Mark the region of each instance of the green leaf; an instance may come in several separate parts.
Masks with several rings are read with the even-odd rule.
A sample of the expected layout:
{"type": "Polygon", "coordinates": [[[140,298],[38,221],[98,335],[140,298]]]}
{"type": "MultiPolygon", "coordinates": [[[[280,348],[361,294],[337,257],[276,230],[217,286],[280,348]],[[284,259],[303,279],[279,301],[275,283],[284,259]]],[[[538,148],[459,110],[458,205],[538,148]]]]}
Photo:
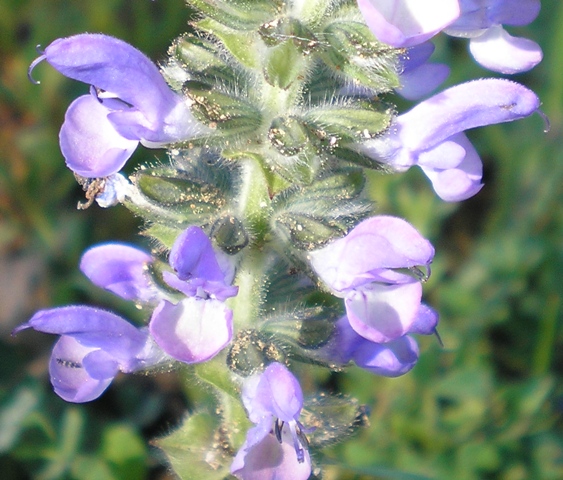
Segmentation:
{"type": "Polygon", "coordinates": [[[163,450],[176,475],[183,480],[223,480],[229,473],[230,464],[232,459],[228,452],[222,448],[223,444],[219,435],[220,417],[209,412],[199,411],[187,416],[182,425],[170,435],[153,441],[152,444],[163,450]]]}
{"type": "Polygon", "coordinates": [[[224,136],[229,136],[255,133],[262,125],[262,112],[249,102],[244,94],[236,96],[218,91],[211,86],[204,85],[200,82],[189,81],[184,84],[184,92],[193,102],[191,109],[195,116],[201,121],[212,128],[216,128],[224,136]]]}
{"type": "Polygon", "coordinates": [[[264,73],[267,81],[273,86],[283,89],[288,89],[303,72],[305,63],[303,56],[295,44],[291,39],[286,41],[268,50],[264,73]]]}
{"type": "Polygon", "coordinates": [[[286,230],[289,241],[294,247],[304,250],[312,250],[317,249],[334,239],[344,236],[347,232],[347,228],[343,225],[339,224],[335,221],[317,216],[291,212],[285,212],[275,216],[276,226],[286,230]]]}
{"type": "Polygon", "coordinates": [[[244,80],[244,76],[240,75],[242,69],[234,58],[230,57],[226,57],[224,50],[220,46],[218,41],[213,41],[204,34],[187,34],[176,39],[171,48],[170,53],[173,59],[177,61],[180,67],[189,72],[190,79],[200,81],[214,86],[219,84],[233,86],[236,84],[240,90],[240,83],[244,80]]]}
{"type": "Polygon", "coordinates": [[[309,145],[310,139],[307,130],[302,122],[293,117],[278,117],[272,121],[268,134],[271,143],[283,156],[294,156],[304,151],[309,145]]]}
{"type": "Polygon", "coordinates": [[[298,186],[289,188],[274,197],[272,204],[274,211],[273,221],[276,228],[281,228],[282,236],[293,246],[300,249],[308,250],[320,248],[329,241],[343,236],[355,225],[371,213],[372,203],[362,198],[365,179],[361,170],[350,168],[326,172],[323,176],[308,186],[298,186]]]}
{"type": "Polygon", "coordinates": [[[264,47],[263,43],[258,34],[252,31],[240,31],[234,30],[224,25],[218,20],[210,18],[206,18],[197,22],[196,26],[200,29],[218,38],[231,55],[239,62],[250,69],[259,68],[261,64],[261,52],[264,47]]]}
{"type": "Polygon", "coordinates": [[[38,476],[37,480],[57,480],[64,477],[65,472],[69,470],[73,464],[79,452],[85,424],[84,412],[76,407],[69,407],[65,412],[59,434],[60,436],[60,442],[55,448],[46,452],[48,459],[48,463],[38,476]]]}
{"type": "Polygon", "coordinates": [[[144,477],[136,476],[134,469],[132,472],[124,471],[120,475],[116,475],[112,470],[108,464],[98,457],[93,455],[78,455],[72,465],[71,472],[74,479],[79,480],[116,480],[129,479],[133,480],[138,479],[143,479],[144,477]]]}
{"type": "Polygon", "coordinates": [[[362,99],[354,99],[342,104],[337,103],[316,107],[306,111],[302,118],[303,122],[312,131],[312,137],[316,139],[320,146],[330,150],[344,143],[365,141],[379,135],[390,126],[394,111],[389,106],[377,101],[362,99]]]}

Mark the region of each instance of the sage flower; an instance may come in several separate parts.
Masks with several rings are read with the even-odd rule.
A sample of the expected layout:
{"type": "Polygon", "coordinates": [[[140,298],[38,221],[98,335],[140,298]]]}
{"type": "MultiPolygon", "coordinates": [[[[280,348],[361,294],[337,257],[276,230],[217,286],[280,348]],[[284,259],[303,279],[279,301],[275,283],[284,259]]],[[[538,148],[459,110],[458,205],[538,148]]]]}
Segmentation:
{"type": "Polygon", "coordinates": [[[535,93],[520,84],[505,79],[483,79],[460,84],[437,94],[422,102],[406,113],[399,115],[387,133],[377,138],[369,140],[357,145],[358,150],[373,158],[388,164],[398,172],[405,171],[414,165],[418,165],[431,181],[435,191],[444,201],[460,201],[475,195],[482,187],[482,163],[476,151],[463,132],[469,129],[481,126],[518,120],[530,115],[538,110],[540,103],[535,93]]]}
{"type": "Polygon", "coordinates": [[[137,328],[122,318],[110,312],[86,306],[69,306],[39,311],[27,322],[15,329],[13,335],[28,328],[45,333],[61,335],[52,352],[49,365],[51,382],[57,394],[66,401],[78,403],[91,401],[97,398],[105,391],[119,371],[129,373],[145,369],[162,361],[167,357],[153,342],[146,328],[137,328]]]}
{"type": "Polygon", "coordinates": [[[231,466],[231,473],[241,480],[307,480],[311,472],[311,461],[304,436],[303,428],[298,419],[303,405],[303,396],[301,388],[297,380],[285,366],[279,363],[272,363],[261,373],[248,378],[243,385],[242,399],[250,420],[256,425],[247,432],[246,440],[236,456],[231,466]]]}
{"type": "Polygon", "coordinates": [[[344,298],[346,312],[351,328],[360,336],[375,343],[387,343],[408,333],[415,322],[420,309],[422,292],[419,266],[428,267],[434,257],[434,249],[428,240],[424,239],[413,226],[399,218],[388,216],[375,216],[363,221],[355,227],[344,237],[336,240],[320,249],[309,252],[309,260],[315,272],[337,297],[344,298]]]}
{"type": "Polygon", "coordinates": [[[68,108],[59,136],[61,150],[69,168],[78,175],[89,178],[106,177],[118,172],[134,152],[139,143],[151,149],[190,139],[206,129],[194,119],[186,99],[170,89],[154,63],[140,51],[121,40],[103,34],[80,34],[74,36],[58,39],[46,47],[43,54],[32,63],[30,71],[39,63],[44,60],[65,76],[91,85],[90,94],[79,97],[68,108]]]}
{"type": "Polygon", "coordinates": [[[431,335],[436,332],[436,328],[438,321],[438,314],[432,309],[424,304],[421,304],[415,320],[410,326],[406,334],[385,343],[372,342],[358,334],[352,327],[346,315],[336,323],[335,336],[328,346],[324,349],[323,356],[332,362],[344,365],[352,361],[359,367],[375,374],[390,377],[395,377],[405,374],[415,366],[419,356],[419,348],[413,334],[431,335]]]}
{"type": "Polygon", "coordinates": [[[446,80],[450,72],[449,66],[443,64],[427,62],[436,48],[431,42],[426,42],[406,49],[399,57],[400,61],[400,77],[401,87],[396,89],[397,93],[409,100],[416,100],[425,96],[433,91],[446,80]]]}
{"type": "Polygon", "coordinates": [[[232,340],[232,312],[223,301],[237,294],[239,288],[230,285],[234,276],[234,270],[229,262],[217,260],[221,255],[214,250],[210,240],[200,227],[191,226],[179,235],[170,251],[169,262],[174,272],[163,271],[163,282],[179,293],[173,295],[165,288],[159,288],[148,274],[148,267],[154,260],[151,255],[135,247],[116,244],[108,244],[95,247],[85,253],[80,264],[81,269],[93,283],[116,294],[122,298],[154,306],[149,326],[150,333],[156,343],[172,358],[185,363],[197,363],[211,359],[232,340]]]}

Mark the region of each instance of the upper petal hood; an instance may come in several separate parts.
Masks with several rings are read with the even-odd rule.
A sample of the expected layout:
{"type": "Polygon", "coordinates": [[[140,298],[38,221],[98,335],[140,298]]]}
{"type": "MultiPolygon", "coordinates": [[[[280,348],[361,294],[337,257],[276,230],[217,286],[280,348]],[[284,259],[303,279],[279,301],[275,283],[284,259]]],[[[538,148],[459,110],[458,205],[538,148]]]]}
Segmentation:
{"type": "Polygon", "coordinates": [[[420,155],[436,147],[453,136],[468,129],[491,124],[514,121],[530,115],[539,109],[540,101],[536,94],[518,83],[502,79],[483,79],[460,84],[435,95],[420,103],[408,112],[399,116],[395,124],[385,136],[358,144],[358,149],[370,156],[377,158],[400,170],[406,169],[419,162],[420,155]]]}
{"type": "Polygon", "coordinates": [[[113,37],[101,34],[80,34],[74,36],[58,39],[45,48],[45,57],[48,63],[65,76],[94,86],[112,94],[141,111],[151,121],[156,120],[163,109],[170,111],[176,105],[178,96],[170,89],[154,63],[140,51],[123,41],[113,37]]]}
{"type": "MultiPolygon", "coordinates": [[[[311,264],[319,276],[331,289],[340,292],[374,281],[389,281],[389,273],[383,270],[405,268],[430,264],[434,255],[434,249],[430,243],[420,235],[418,231],[407,222],[397,217],[385,216],[375,216],[361,222],[344,237],[334,241],[321,249],[310,252],[309,256],[311,264]]],[[[408,280],[397,277],[393,281],[403,281],[408,280]]]]}
{"type": "Polygon", "coordinates": [[[150,282],[146,269],[153,259],[149,254],[137,248],[123,244],[106,244],[91,248],[84,253],[80,262],[80,270],[96,285],[110,291],[127,300],[147,302],[158,297],[158,292],[155,286],[150,282]]]}
{"type": "Polygon", "coordinates": [[[118,360],[125,369],[130,369],[130,362],[134,361],[135,356],[145,348],[148,338],[147,332],[138,329],[122,318],[110,312],[87,306],[69,306],[39,311],[27,322],[16,329],[14,334],[29,327],[41,332],[72,337],[85,347],[93,347],[102,349],[118,360]]]}

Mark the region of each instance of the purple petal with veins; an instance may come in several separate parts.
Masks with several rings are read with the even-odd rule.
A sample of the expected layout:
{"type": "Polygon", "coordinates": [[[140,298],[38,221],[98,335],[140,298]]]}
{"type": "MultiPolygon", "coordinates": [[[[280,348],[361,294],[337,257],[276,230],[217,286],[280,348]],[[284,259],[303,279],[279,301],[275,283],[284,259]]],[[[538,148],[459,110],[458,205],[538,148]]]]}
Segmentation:
{"type": "Polygon", "coordinates": [[[110,291],[124,299],[145,302],[149,302],[158,299],[159,295],[158,291],[150,279],[147,270],[148,266],[153,262],[152,256],[140,249],[124,244],[106,244],[91,248],[84,253],[81,259],[80,266],[81,271],[96,285],[110,291]]]}

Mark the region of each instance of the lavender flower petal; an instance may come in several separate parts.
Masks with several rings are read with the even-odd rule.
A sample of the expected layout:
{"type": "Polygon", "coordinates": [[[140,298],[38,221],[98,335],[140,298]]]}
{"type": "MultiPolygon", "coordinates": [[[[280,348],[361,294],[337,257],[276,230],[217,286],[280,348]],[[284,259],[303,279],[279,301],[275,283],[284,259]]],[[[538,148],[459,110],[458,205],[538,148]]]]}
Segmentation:
{"type": "Polygon", "coordinates": [[[155,347],[146,330],[139,330],[120,317],[111,313],[84,306],[70,306],[41,311],[37,313],[27,322],[14,330],[14,334],[24,329],[33,328],[38,331],[61,335],[52,352],[49,367],[51,382],[57,394],[67,401],[76,402],[84,402],[94,400],[107,388],[118,371],[132,372],[159,362],[165,355],[155,347]]]}
{"type": "Polygon", "coordinates": [[[415,320],[411,326],[408,332],[410,334],[433,335],[436,331],[436,328],[438,323],[439,317],[438,313],[433,309],[425,304],[421,304],[415,320]]]}
{"type": "Polygon", "coordinates": [[[264,371],[261,375],[249,380],[245,385],[242,397],[243,402],[248,411],[250,420],[255,423],[259,423],[266,413],[279,419],[285,422],[290,422],[299,416],[303,405],[303,396],[301,388],[298,381],[288,369],[283,365],[279,363],[271,363],[264,371]]]}
{"type": "Polygon", "coordinates": [[[90,100],[83,97],[71,105],[61,132],[61,148],[70,169],[85,177],[105,177],[118,172],[132,153],[139,141],[148,148],[158,148],[168,144],[189,139],[209,130],[195,120],[185,99],[170,89],[156,66],[140,51],[118,39],[100,34],[82,34],[56,40],[46,47],[44,54],[32,64],[31,68],[44,59],[65,76],[93,85],[90,100]]]}
{"type": "Polygon", "coordinates": [[[381,344],[371,342],[364,340],[356,348],[352,357],[356,365],[375,374],[390,377],[395,377],[400,376],[408,372],[415,366],[419,356],[419,350],[417,342],[411,336],[405,335],[387,343],[381,344]]]}
{"type": "Polygon", "coordinates": [[[242,480],[287,479],[307,480],[311,471],[311,462],[309,454],[297,432],[298,420],[303,404],[303,395],[298,381],[284,365],[277,363],[271,363],[262,374],[255,375],[247,379],[243,386],[242,398],[249,415],[250,420],[257,425],[249,430],[245,442],[237,454],[231,466],[231,473],[242,480]],[[280,442],[272,432],[274,421],[282,421],[280,442]]]}
{"type": "Polygon", "coordinates": [[[534,42],[528,39],[513,37],[504,31],[502,25],[514,25],[519,26],[526,25],[533,21],[539,13],[540,7],[540,0],[460,0],[461,14],[457,21],[448,27],[445,31],[448,35],[470,38],[470,50],[476,61],[486,68],[495,71],[507,74],[511,74],[529,70],[542,60],[542,49],[534,42]]]}
{"type": "Polygon", "coordinates": [[[232,339],[232,311],[223,303],[218,300],[212,299],[205,300],[197,297],[188,297],[175,305],[165,300],[154,310],[149,327],[152,336],[157,344],[170,356],[185,363],[199,363],[210,359],[222,350],[232,339]]]}
{"type": "Polygon", "coordinates": [[[101,34],[81,34],[65,38],[57,39],[45,48],[45,56],[48,63],[65,76],[92,85],[127,103],[143,113],[151,124],[157,124],[162,117],[162,112],[171,112],[178,103],[178,97],[167,85],[155,64],[141,52],[122,40],[101,34]]]}
{"type": "Polygon", "coordinates": [[[442,64],[428,63],[410,71],[402,73],[400,77],[401,87],[396,90],[400,95],[408,100],[417,100],[427,95],[433,91],[446,80],[450,72],[449,66],[442,64]]]}
{"type": "Polygon", "coordinates": [[[399,116],[395,126],[388,134],[376,139],[366,141],[357,147],[364,153],[387,163],[399,171],[404,171],[413,165],[428,166],[431,170],[445,170],[456,168],[466,175],[465,181],[458,180],[462,173],[453,173],[459,178],[447,179],[432,178],[441,191],[441,185],[447,185],[443,188],[445,196],[454,199],[462,199],[479,190],[480,181],[480,165],[475,152],[464,137],[455,136],[468,129],[491,124],[514,121],[530,115],[538,110],[540,102],[538,98],[532,91],[517,83],[501,79],[484,79],[461,84],[446,90],[422,102],[408,112],[399,116]],[[460,189],[456,191],[454,185],[459,185],[460,189]]]}
{"type": "Polygon", "coordinates": [[[80,175],[89,178],[104,177],[115,173],[121,169],[138,145],[138,139],[128,139],[119,134],[107,117],[108,111],[100,102],[90,95],[78,97],[68,108],[59,136],[61,150],[68,166],[71,170],[80,175]]]}
{"type": "Polygon", "coordinates": [[[401,68],[401,72],[400,77],[401,87],[395,90],[406,99],[413,100],[418,99],[428,94],[434,90],[448,77],[450,70],[448,65],[427,63],[435,48],[431,42],[426,42],[410,48],[400,56],[401,68]]]}
{"type": "Polygon", "coordinates": [[[373,342],[380,343],[388,342],[404,335],[409,331],[416,318],[420,305],[422,290],[421,283],[413,279],[410,283],[395,285],[387,285],[374,283],[357,288],[348,294],[345,300],[346,311],[351,327],[361,336],[373,342]]]}
{"type": "Polygon", "coordinates": [[[419,44],[429,39],[455,20],[459,14],[459,6],[457,0],[428,0],[424,2],[417,0],[358,0],[358,6],[363,15],[366,22],[378,40],[395,47],[407,47],[419,44]]]}
{"type": "Polygon", "coordinates": [[[273,433],[268,433],[254,445],[249,446],[247,442],[240,449],[231,467],[231,473],[241,480],[306,480],[310,477],[311,469],[311,459],[308,451],[304,450],[304,458],[302,462],[298,461],[292,442],[292,436],[288,426],[284,425],[281,432],[282,440],[281,444],[273,433]]]}
{"type": "Polygon", "coordinates": [[[147,342],[147,333],[138,329],[122,318],[110,312],[86,306],[67,306],[37,312],[29,321],[16,329],[14,334],[29,327],[41,332],[72,337],[82,345],[86,347],[94,347],[98,349],[102,349],[114,357],[125,368],[129,370],[135,362],[135,356],[142,351],[147,342]]]}
{"type": "Polygon", "coordinates": [[[71,402],[79,403],[91,401],[99,397],[107,388],[113,379],[114,376],[100,379],[96,379],[89,375],[82,365],[82,361],[87,354],[96,350],[91,347],[86,347],[70,336],[63,336],[58,340],[53,349],[49,365],[49,371],[52,384],[56,393],[65,400],[71,402]]]}
{"type": "Polygon", "coordinates": [[[224,281],[224,274],[221,270],[217,261],[213,247],[209,238],[200,227],[193,226],[188,228],[178,236],[171,250],[169,257],[170,264],[178,274],[179,280],[187,280],[194,277],[212,281],[224,281]]]}
{"type": "MultiPolygon", "coordinates": [[[[434,255],[434,249],[430,243],[420,235],[416,229],[400,218],[388,216],[375,216],[361,222],[346,236],[331,243],[323,248],[309,253],[310,261],[317,274],[329,287],[337,292],[341,292],[374,281],[388,281],[391,277],[387,269],[412,267],[422,265],[427,265],[431,262],[434,255]]],[[[410,281],[410,277],[402,275],[394,279],[394,281],[410,281]]]]}
{"type": "Polygon", "coordinates": [[[147,266],[153,262],[151,255],[137,248],[122,244],[107,244],[94,247],[86,251],[83,255],[80,262],[80,270],[96,285],[110,291],[124,299],[136,301],[147,302],[158,298],[158,292],[155,286],[149,279],[147,272],[147,266]]]}
{"type": "Polygon", "coordinates": [[[501,24],[507,25],[520,26],[526,25],[532,22],[538,16],[540,9],[540,0],[459,0],[461,11],[459,18],[444,30],[449,35],[465,37],[469,37],[480,34],[482,30],[501,24]]]}
{"type": "Polygon", "coordinates": [[[431,182],[436,194],[445,201],[452,202],[460,201],[470,198],[480,191],[483,186],[482,181],[482,173],[483,169],[481,160],[477,152],[465,135],[460,133],[451,137],[449,141],[444,142],[433,150],[420,155],[419,165],[431,182]],[[454,153],[452,147],[459,149],[458,154],[454,153]],[[463,156],[459,162],[459,152],[463,156]],[[450,148],[442,148],[446,145],[450,148]]]}
{"type": "Polygon", "coordinates": [[[495,26],[490,28],[481,35],[471,39],[469,44],[470,52],[478,63],[487,69],[505,74],[513,74],[530,70],[540,63],[543,57],[542,50],[538,44],[529,39],[511,36],[500,26],[495,26]]]}
{"type": "Polygon", "coordinates": [[[82,365],[90,377],[101,380],[115,377],[119,370],[119,365],[116,359],[103,350],[98,349],[92,351],[85,355],[82,361],[82,365]]]}

